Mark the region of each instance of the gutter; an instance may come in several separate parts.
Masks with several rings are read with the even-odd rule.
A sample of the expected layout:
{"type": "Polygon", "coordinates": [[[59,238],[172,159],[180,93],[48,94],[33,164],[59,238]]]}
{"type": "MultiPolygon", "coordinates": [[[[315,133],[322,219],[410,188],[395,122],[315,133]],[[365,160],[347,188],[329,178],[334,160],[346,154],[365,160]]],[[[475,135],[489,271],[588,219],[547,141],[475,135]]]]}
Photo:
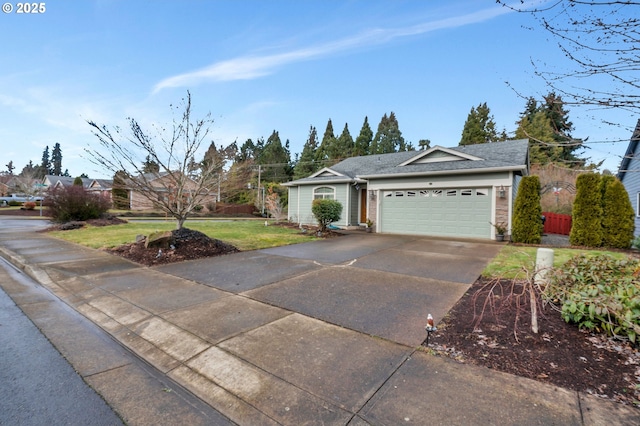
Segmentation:
{"type": "Polygon", "coordinates": [[[388,178],[405,177],[428,176],[441,175],[464,174],[491,173],[491,172],[520,171],[525,172],[528,168],[524,165],[515,167],[509,166],[478,169],[448,170],[443,171],[425,172],[399,173],[378,174],[357,176],[358,178],[365,179],[388,178]]]}

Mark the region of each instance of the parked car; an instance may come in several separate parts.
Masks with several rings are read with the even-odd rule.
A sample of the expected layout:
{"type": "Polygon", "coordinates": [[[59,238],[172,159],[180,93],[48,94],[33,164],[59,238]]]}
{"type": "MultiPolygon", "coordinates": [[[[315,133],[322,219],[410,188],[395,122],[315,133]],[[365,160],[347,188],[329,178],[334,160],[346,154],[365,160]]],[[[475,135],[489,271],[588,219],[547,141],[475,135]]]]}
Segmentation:
{"type": "Polygon", "coordinates": [[[7,196],[0,197],[0,205],[6,205],[13,201],[13,202],[24,203],[29,201],[34,202],[39,202],[43,200],[43,196],[35,196],[24,194],[11,194],[7,196]]]}

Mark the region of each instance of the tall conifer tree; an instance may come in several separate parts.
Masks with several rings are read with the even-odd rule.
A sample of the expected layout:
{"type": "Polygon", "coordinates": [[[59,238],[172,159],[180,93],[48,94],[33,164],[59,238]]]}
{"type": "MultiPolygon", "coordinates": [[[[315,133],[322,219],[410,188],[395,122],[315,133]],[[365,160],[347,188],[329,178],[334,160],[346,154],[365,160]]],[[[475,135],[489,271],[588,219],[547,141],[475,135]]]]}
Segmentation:
{"type": "Polygon", "coordinates": [[[318,169],[316,161],[315,162],[316,151],[318,147],[317,131],[314,126],[310,126],[309,135],[307,141],[306,141],[299,159],[294,168],[294,179],[298,179],[306,177],[310,175],[318,169]]]}
{"type": "Polygon", "coordinates": [[[371,143],[373,139],[373,132],[368,122],[368,118],[369,117],[365,116],[364,121],[359,134],[355,141],[353,156],[360,156],[367,155],[370,153],[371,143]]]}

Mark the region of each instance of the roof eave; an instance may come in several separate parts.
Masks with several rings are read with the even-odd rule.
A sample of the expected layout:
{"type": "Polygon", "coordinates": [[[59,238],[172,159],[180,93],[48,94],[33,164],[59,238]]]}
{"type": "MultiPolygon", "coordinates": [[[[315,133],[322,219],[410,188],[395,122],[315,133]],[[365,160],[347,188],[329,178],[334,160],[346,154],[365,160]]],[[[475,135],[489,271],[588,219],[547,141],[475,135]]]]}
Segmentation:
{"type": "Polygon", "coordinates": [[[312,181],[294,181],[282,183],[281,185],[287,187],[291,186],[308,185],[326,184],[345,183],[362,182],[357,179],[347,178],[342,178],[338,179],[324,179],[320,180],[320,179],[312,181]]]}
{"type": "Polygon", "coordinates": [[[388,178],[404,177],[427,176],[441,175],[460,174],[489,173],[494,172],[517,171],[521,171],[526,172],[528,166],[524,165],[517,166],[506,166],[500,167],[480,168],[457,170],[448,170],[424,172],[398,173],[366,175],[356,176],[359,178],[365,179],[388,178]]]}

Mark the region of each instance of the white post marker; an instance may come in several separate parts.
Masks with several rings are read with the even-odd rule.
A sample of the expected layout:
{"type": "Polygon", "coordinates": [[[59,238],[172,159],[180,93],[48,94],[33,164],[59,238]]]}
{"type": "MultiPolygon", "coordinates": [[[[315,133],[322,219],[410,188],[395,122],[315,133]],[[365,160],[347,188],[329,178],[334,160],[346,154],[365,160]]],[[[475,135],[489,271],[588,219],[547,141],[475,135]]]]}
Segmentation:
{"type": "Polygon", "coordinates": [[[542,285],[546,284],[546,276],[553,266],[554,256],[554,250],[547,248],[539,248],[537,251],[536,263],[535,270],[534,283],[538,285],[542,285]]]}

